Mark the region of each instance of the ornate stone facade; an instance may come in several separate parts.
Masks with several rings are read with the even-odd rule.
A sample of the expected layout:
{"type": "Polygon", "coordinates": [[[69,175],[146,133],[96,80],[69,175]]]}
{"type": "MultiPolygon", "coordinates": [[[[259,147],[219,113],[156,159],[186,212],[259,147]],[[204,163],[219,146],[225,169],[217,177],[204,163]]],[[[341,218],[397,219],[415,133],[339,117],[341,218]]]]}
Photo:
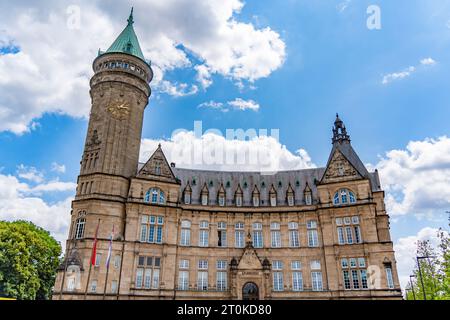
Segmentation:
{"type": "Polygon", "coordinates": [[[75,199],[72,204],[71,225],[66,246],[66,259],[59,268],[53,299],[401,299],[401,294],[386,210],[377,172],[369,173],[351,146],[349,137],[341,120],[337,117],[333,130],[333,147],[326,168],[276,172],[272,175],[263,175],[257,172],[225,172],[183,169],[168,164],[161,145],[144,165],[138,162],[144,108],[150,95],[151,67],[143,58],[132,27],[133,19],[131,15],[127,27],[108,51],[99,55],[93,64],[95,73],[91,81],[92,108],[75,199]],[[90,263],[96,237],[96,266],[90,263]]]}

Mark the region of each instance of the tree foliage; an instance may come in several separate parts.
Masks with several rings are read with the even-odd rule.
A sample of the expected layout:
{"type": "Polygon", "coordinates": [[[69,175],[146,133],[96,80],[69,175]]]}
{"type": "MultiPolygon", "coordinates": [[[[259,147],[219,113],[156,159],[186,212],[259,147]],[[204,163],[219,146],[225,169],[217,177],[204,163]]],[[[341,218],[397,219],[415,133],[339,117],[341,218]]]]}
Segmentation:
{"type": "Polygon", "coordinates": [[[416,260],[416,265],[413,271],[413,276],[406,289],[406,299],[411,300],[450,300],[450,237],[448,232],[440,228],[438,235],[440,242],[437,248],[433,247],[428,240],[422,241],[418,241],[417,246],[416,257],[429,257],[422,259],[416,260]]]}
{"type": "Polygon", "coordinates": [[[0,221],[0,296],[21,299],[49,299],[55,280],[57,268],[60,262],[61,246],[47,231],[27,221],[18,221],[12,222],[0,221]]]}

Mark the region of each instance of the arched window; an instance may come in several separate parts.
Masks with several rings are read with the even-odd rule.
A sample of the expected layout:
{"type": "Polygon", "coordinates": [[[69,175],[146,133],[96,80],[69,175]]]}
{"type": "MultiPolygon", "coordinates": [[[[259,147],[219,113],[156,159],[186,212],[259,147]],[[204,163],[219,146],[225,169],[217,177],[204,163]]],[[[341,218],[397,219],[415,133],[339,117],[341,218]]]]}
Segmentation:
{"type": "Polygon", "coordinates": [[[165,202],[165,195],[163,191],[161,189],[157,188],[150,188],[145,195],[144,200],[145,202],[149,203],[158,204],[156,203],[164,204],[165,202]]]}
{"type": "Polygon", "coordinates": [[[345,204],[351,203],[355,203],[356,202],[356,198],[353,192],[348,190],[349,189],[339,189],[334,195],[333,201],[334,205],[345,204]]]}

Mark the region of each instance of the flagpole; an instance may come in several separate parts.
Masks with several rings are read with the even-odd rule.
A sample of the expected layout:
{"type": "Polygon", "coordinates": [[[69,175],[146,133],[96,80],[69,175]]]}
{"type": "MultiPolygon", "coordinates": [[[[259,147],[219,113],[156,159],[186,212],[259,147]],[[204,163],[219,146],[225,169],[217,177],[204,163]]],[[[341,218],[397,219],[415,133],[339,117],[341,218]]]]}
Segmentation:
{"type": "Polygon", "coordinates": [[[97,244],[98,228],[99,230],[100,219],[98,219],[98,223],[97,227],[94,241],[94,245],[92,249],[91,256],[89,263],[89,267],[88,276],[85,288],[84,300],[86,300],[89,283],[90,279],[92,266],[92,262],[93,258],[96,260],[95,256],[94,258],[93,256],[94,252],[94,246],[95,248],[97,244]]]}
{"type": "Polygon", "coordinates": [[[64,269],[62,278],[61,283],[60,289],[59,300],[62,300],[62,297],[64,285],[68,261],[70,254],[70,245],[72,241],[71,238],[68,242],[68,246],[66,249],[64,265],[64,269]]]}
{"type": "Polygon", "coordinates": [[[114,235],[114,226],[113,224],[113,228],[110,240],[110,242],[108,251],[107,264],[106,268],[107,266],[105,281],[104,287],[103,300],[105,300],[106,295],[106,291],[108,280],[109,270],[110,262],[112,255],[112,243],[114,235]]]}

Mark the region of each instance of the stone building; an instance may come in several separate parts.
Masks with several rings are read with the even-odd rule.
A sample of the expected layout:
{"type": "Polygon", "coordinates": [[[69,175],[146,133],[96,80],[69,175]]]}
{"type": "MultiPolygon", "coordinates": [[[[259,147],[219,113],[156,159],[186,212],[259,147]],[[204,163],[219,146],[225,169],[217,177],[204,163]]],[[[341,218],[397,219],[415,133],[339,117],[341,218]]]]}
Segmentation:
{"type": "Polygon", "coordinates": [[[389,230],[389,220],[377,171],[369,173],[352,147],[345,126],[337,115],[334,125],[331,152],[326,167],[302,170],[281,171],[269,176],[254,172],[237,172],[182,169],[168,163],[160,145],[146,163],[139,163],[138,159],[144,111],[151,93],[149,84],[153,75],[150,63],[145,60],[133,28],[133,16],[131,12],[127,26],[106,52],[100,52],[93,63],[94,75],[90,81],[92,106],[75,199],[72,204],[71,225],[66,246],[66,257],[59,269],[54,289],[53,299],[401,299],[401,294],[393,248],[389,230]],[[91,258],[95,242],[96,252],[93,266],[91,258]]]}

